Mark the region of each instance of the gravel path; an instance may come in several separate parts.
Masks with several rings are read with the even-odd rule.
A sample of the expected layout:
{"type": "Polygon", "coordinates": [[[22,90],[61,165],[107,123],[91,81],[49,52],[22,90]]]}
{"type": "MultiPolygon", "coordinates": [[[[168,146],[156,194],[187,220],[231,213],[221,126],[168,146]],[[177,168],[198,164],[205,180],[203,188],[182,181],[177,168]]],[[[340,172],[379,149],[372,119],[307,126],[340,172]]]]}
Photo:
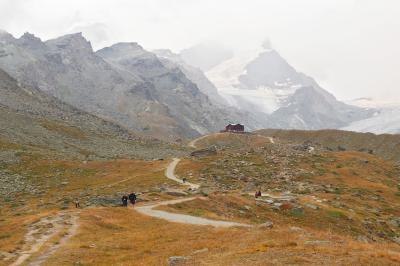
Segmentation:
{"type": "MultiPolygon", "coordinates": [[[[236,226],[245,227],[250,227],[250,225],[234,222],[213,220],[204,218],[198,217],[182,214],[171,213],[166,211],[158,210],[153,209],[160,206],[170,205],[193,200],[198,198],[205,199],[201,197],[191,197],[189,198],[185,198],[173,200],[165,201],[158,203],[143,206],[135,207],[135,210],[145,215],[166,220],[172,222],[197,225],[207,225],[217,227],[232,227],[236,226]]],[[[181,159],[175,158],[168,166],[165,172],[165,176],[170,179],[181,184],[189,186],[194,190],[198,189],[200,185],[188,182],[184,182],[175,175],[175,169],[177,165],[181,159]]]]}
{"type": "Polygon", "coordinates": [[[182,159],[174,158],[173,160],[168,166],[165,172],[165,176],[170,179],[183,185],[189,186],[192,190],[197,190],[200,186],[200,185],[188,182],[185,182],[181,179],[176,176],[174,172],[177,165],[181,160],[182,159]]]}
{"type": "Polygon", "coordinates": [[[212,135],[216,135],[221,133],[215,133],[213,134],[205,135],[193,140],[188,143],[188,146],[192,148],[197,148],[196,144],[198,141],[208,137],[212,135]]]}
{"type": "Polygon", "coordinates": [[[189,201],[196,199],[196,197],[192,197],[190,198],[186,198],[166,201],[150,205],[145,206],[135,207],[135,210],[145,215],[166,220],[172,222],[196,225],[207,225],[217,227],[233,227],[237,226],[242,227],[251,227],[250,225],[234,222],[213,220],[204,218],[181,214],[172,213],[160,210],[154,210],[154,208],[161,206],[177,204],[178,203],[189,201]]]}

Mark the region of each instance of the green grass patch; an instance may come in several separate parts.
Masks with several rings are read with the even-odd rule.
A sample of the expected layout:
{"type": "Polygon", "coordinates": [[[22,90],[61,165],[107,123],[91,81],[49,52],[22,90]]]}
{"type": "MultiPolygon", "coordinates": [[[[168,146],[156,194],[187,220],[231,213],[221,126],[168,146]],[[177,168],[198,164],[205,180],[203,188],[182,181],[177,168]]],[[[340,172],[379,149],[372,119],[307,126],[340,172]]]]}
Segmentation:
{"type": "Polygon", "coordinates": [[[336,218],[346,218],[346,216],[343,212],[335,210],[336,211],[328,211],[329,216],[336,218]]]}

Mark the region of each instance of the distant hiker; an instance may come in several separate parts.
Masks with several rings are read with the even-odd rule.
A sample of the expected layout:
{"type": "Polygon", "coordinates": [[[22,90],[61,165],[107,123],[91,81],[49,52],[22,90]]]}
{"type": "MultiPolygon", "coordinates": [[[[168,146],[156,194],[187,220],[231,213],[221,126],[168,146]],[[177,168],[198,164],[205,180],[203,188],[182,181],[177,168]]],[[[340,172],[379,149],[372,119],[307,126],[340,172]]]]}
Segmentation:
{"type": "Polygon", "coordinates": [[[79,198],[75,198],[75,202],[74,200],[76,208],[80,208],[80,203],[79,198]]]}
{"type": "Polygon", "coordinates": [[[261,197],[262,195],[261,191],[259,189],[255,194],[255,198],[261,197]]]}
{"type": "Polygon", "coordinates": [[[129,193],[129,199],[132,205],[134,205],[136,202],[136,198],[137,198],[135,193],[131,193],[130,195],[129,193]]]}
{"type": "Polygon", "coordinates": [[[125,207],[127,207],[128,203],[128,198],[125,194],[123,197],[122,195],[122,205],[125,207]]]}

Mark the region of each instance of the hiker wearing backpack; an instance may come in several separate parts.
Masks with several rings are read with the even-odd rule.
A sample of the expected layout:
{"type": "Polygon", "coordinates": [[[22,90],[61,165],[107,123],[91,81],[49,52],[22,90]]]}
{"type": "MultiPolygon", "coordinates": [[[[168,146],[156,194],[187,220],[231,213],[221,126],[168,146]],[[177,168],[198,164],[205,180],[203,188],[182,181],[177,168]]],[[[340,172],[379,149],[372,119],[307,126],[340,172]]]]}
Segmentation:
{"type": "Polygon", "coordinates": [[[128,203],[128,197],[125,195],[123,195],[121,199],[122,201],[122,206],[127,207],[128,203]]]}
{"type": "Polygon", "coordinates": [[[135,193],[131,193],[129,196],[129,199],[132,205],[135,205],[136,201],[137,198],[135,193]]]}

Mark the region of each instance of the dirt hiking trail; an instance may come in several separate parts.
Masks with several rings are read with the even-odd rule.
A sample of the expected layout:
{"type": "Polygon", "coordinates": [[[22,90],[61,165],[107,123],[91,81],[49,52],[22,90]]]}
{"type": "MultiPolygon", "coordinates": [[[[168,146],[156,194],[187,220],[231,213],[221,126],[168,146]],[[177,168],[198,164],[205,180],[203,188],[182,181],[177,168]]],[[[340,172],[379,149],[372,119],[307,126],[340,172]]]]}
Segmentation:
{"type": "Polygon", "coordinates": [[[41,219],[37,222],[32,224],[28,227],[28,232],[25,236],[25,244],[22,250],[17,255],[17,259],[9,266],[18,266],[24,264],[34,266],[40,265],[44,262],[72,237],[76,232],[79,226],[78,223],[78,213],[73,213],[61,212],[56,215],[45,217],[41,219]]]}

